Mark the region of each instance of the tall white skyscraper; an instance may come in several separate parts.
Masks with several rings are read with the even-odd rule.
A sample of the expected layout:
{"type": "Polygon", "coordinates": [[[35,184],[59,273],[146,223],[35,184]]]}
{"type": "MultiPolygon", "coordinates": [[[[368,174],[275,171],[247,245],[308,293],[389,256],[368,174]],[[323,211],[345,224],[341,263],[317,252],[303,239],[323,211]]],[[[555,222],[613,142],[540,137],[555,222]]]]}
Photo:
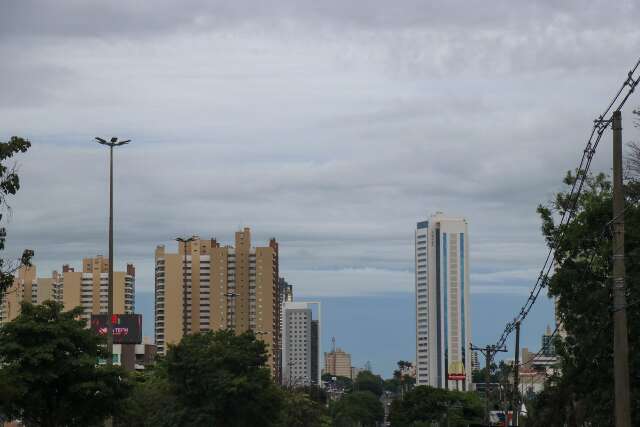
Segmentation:
{"type": "Polygon", "coordinates": [[[450,389],[469,390],[471,382],[471,352],[469,348],[471,336],[469,302],[469,267],[467,221],[462,218],[447,217],[438,212],[427,221],[418,222],[415,233],[415,264],[416,308],[416,368],[417,384],[450,389]]]}

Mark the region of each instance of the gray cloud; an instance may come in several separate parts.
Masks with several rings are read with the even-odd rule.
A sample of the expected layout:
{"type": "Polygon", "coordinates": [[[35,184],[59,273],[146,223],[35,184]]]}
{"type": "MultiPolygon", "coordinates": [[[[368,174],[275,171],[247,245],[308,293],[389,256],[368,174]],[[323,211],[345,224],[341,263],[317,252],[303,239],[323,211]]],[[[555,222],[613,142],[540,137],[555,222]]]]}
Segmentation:
{"type": "MultiPolygon", "coordinates": [[[[476,292],[524,294],[545,254],[535,209],[558,189],[565,170],[575,167],[590,125],[624,77],[636,54],[639,38],[636,3],[531,2],[513,8],[510,3],[463,2],[432,6],[417,2],[163,2],[82,4],[75,2],[8,2],[0,16],[0,55],[13,58],[1,83],[0,124],[4,137],[17,133],[31,138],[35,147],[22,158],[23,188],[12,203],[15,215],[8,226],[10,251],[16,255],[24,247],[34,247],[41,274],[87,255],[106,252],[106,152],[91,141],[95,135],[131,137],[135,142],[117,151],[117,263],[136,262],[141,290],[152,290],[153,247],[182,233],[231,241],[233,231],[244,224],[253,227],[258,244],[275,235],[280,241],[282,270],[307,295],[348,295],[411,291],[412,233],[415,222],[438,210],[468,217],[470,223],[473,281],[476,292]]],[[[598,155],[594,168],[608,171],[608,155],[598,155]]]]}
{"type": "Polygon", "coordinates": [[[620,1],[612,5],[602,0],[586,3],[577,0],[563,2],[543,1],[524,3],[514,7],[509,1],[497,1],[490,4],[480,1],[454,1],[439,3],[427,3],[417,0],[406,0],[392,3],[382,0],[344,2],[337,0],[329,0],[319,3],[312,0],[244,1],[233,2],[196,0],[181,2],[162,0],[152,2],[94,3],[49,0],[41,1],[26,0],[5,3],[0,25],[4,33],[12,35],[33,34],[69,36],[151,34],[176,30],[194,30],[228,28],[255,21],[283,25],[297,22],[322,24],[331,28],[350,26],[358,28],[391,29],[433,27],[443,29],[458,28],[493,30],[497,28],[517,29],[538,27],[541,22],[550,27],[591,28],[598,27],[616,18],[638,16],[638,5],[632,1],[620,1]]]}

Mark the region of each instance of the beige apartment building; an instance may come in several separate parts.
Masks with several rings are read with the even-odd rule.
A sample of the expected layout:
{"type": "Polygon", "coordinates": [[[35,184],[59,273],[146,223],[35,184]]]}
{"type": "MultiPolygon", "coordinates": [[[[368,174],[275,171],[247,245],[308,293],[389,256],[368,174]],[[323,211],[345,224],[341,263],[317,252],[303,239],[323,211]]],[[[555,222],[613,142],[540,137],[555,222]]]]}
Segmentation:
{"type": "MultiPolygon", "coordinates": [[[[12,320],[19,314],[19,308],[22,301],[39,304],[47,300],[52,300],[63,303],[65,311],[80,306],[84,309],[81,317],[89,322],[91,314],[107,313],[108,293],[108,258],[99,255],[93,258],[84,258],[82,264],[82,271],[78,271],[66,264],[62,267],[62,274],[54,270],[51,277],[37,278],[35,265],[28,267],[22,267],[18,272],[11,288],[7,290],[0,306],[0,324],[12,320]]],[[[114,272],[114,314],[127,314],[134,313],[135,307],[135,267],[131,264],[127,264],[126,271],[114,272]]]]}
{"type": "Polygon", "coordinates": [[[324,373],[328,373],[333,376],[341,376],[354,379],[352,374],[351,355],[345,352],[340,348],[336,348],[330,352],[324,353],[325,363],[324,373]]]}
{"type": "Polygon", "coordinates": [[[216,239],[202,240],[196,236],[188,243],[179,242],[177,253],[168,253],[163,245],[157,247],[155,253],[155,340],[159,354],[165,354],[168,345],[179,342],[183,335],[207,330],[233,329],[238,333],[251,330],[269,346],[269,364],[275,376],[279,376],[280,350],[279,324],[280,312],[278,278],[278,245],[275,239],[271,239],[266,247],[252,247],[249,227],[235,233],[235,246],[222,246],[216,239]]]}
{"type": "Polygon", "coordinates": [[[17,271],[12,285],[4,294],[0,306],[0,324],[11,321],[19,314],[21,302],[29,302],[35,304],[40,304],[47,300],[56,300],[57,296],[57,289],[55,280],[52,278],[37,278],[36,270],[36,266],[34,265],[28,267],[24,266],[17,271]]]}
{"type": "MultiPolygon", "coordinates": [[[[58,298],[66,310],[81,306],[84,312],[81,317],[89,321],[92,314],[102,314],[108,312],[108,258],[100,255],[93,258],[84,258],[82,262],[82,271],[77,271],[67,264],[63,265],[60,281],[58,298]]],[[[126,271],[114,271],[113,284],[113,314],[133,314],[135,310],[135,268],[133,264],[127,264],[126,271]]]]}

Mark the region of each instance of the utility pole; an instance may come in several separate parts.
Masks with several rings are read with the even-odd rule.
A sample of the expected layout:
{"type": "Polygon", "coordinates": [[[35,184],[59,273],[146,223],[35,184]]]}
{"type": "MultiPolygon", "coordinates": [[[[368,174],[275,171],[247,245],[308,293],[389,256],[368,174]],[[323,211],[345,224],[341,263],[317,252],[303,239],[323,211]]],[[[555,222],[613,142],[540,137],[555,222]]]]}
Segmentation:
{"type": "Polygon", "coordinates": [[[625,287],[624,216],[624,207],[625,201],[624,196],[622,170],[622,140],[621,111],[617,110],[613,114],[612,120],[613,140],[613,277],[613,303],[614,343],[614,371],[615,393],[615,427],[630,427],[630,393],[628,355],[628,340],[625,287]]]}
{"type": "Polygon", "coordinates": [[[512,399],[513,422],[512,425],[517,427],[519,422],[519,411],[520,407],[519,398],[519,367],[520,345],[520,321],[517,321],[515,325],[516,334],[515,337],[515,347],[514,380],[512,399]]]}
{"type": "Polygon", "coordinates": [[[187,244],[195,240],[195,236],[191,236],[193,237],[185,238],[179,237],[175,239],[178,242],[183,244],[183,317],[183,337],[188,335],[189,331],[188,324],[188,298],[187,275],[187,244]]]}
{"type": "Polygon", "coordinates": [[[112,321],[113,313],[113,260],[114,256],[113,239],[113,148],[129,143],[131,140],[119,141],[117,137],[113,137],[108,141],[98,137],[94,137],[98,143],[109,147],[110,157],[110,174],[109,197],[109,217],[108,244],[109,256],[108,265],[108,296],[107,319],[107,358],[106,362],[107,366],[112,366],[113,362],[113,325],[112,321]]]}
{"type": "Polygon", "coordinates": [[[489,425],[489,396],[490,388],[489,384],[490,378],[489,372],[493,357],[496,352],[506,352],[506,348],[503,347],[499,348],[495,345],[488,345],[485,347],[478,347],[470,344],[470,351],[480,351],[485,357],[485,421],[486,425],[489,425]]]}

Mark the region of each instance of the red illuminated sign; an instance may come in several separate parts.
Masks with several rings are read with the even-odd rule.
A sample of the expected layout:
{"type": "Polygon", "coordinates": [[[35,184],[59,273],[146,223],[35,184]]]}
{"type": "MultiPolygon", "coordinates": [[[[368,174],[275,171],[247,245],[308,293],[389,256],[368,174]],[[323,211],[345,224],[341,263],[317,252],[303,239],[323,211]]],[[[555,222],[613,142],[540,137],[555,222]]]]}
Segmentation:
{"type": "Polygon", "coordinates": [[[466,376],[465,374],[449,374],[448,376],[448,380],[454,381],[458,381],[465,380],[466,376]]]}
{"type": "MultiPolygon", "coordinates": [[[[142,342],[142,316],[139,314],[114,314],[112,317],[112,326],[114,343],[121,344],[138,344],[142,342]]],[[[95,331],[98,335],[107,336],[107,314],[91,315],[91,329],[95,331]]]]}

